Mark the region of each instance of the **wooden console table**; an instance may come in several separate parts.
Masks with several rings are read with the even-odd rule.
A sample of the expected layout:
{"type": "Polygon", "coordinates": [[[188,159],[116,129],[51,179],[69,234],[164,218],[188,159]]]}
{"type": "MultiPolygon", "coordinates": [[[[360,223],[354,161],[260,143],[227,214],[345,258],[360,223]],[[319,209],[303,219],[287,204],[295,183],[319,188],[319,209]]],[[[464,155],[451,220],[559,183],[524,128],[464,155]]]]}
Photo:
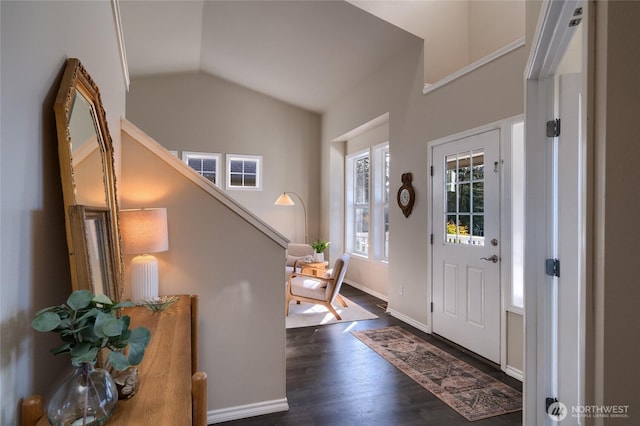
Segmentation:
{"type": "MultiPolygon", "coordinates": [[[[135,394],[132,398],[118,402],[106,425],[167,425],[178,426],[183,425],[206,426],[207,415],[206,402],[206,374],[197,370],[198,361],[197,354],[198,333],[197,324],[198,307],[197,296],[181,295],[179,300],[164,311],[155,313],[142,306],[124,309],[124,313],[131,317],[131,328],[145,326],[151,331],[151,338],[143,359],[138,368],[138,381],[135,394]]],[[[22,426],[43,425],[49,424],[43,409],[42,397],[34,396],[23,401],[22,418],[22,426]]]]}

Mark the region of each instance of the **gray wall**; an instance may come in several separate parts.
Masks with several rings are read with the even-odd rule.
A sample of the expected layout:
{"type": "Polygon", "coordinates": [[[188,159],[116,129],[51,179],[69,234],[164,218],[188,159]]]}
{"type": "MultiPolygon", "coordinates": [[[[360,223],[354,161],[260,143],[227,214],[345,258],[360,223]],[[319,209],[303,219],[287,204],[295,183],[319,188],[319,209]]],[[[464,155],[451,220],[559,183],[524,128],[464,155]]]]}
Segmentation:
{"type": "MultiPolygon", "coordinates": [[[[632,164],[640,155],[638,118],[640,114],[640,85],[638,78],[640,71],[640,29],[635,21],[640,14],[640,2],[620,2],[600,3],[596,4],[597,16],[595,88],[595,163],[594,230],[595,258],[593,300],[593,311],[588,307],[587,339],[594,344],[593,364],[587,364],[588,385],[593,375],[593,393],[587,393],[587,402],[608,405],[629,405],[629,419],[622,419],[619,424],[637,423],[640,394],[637,390],[640,374],[637,364],[640,350],[638,310],[640,295],[637,274],[638,256],[632,245],[640,238],[640,229],[637,225],[640,205],[640,192],[638,188],[640,169],[632,164]]],[[[589,351],[587,361],[592,361],[589,351]]]]}
{"type": "Polygon", "coordinates": [[[291,197],[298,205],[294,207],[273,206],[274,201],[284,191],[294,191],[303,198],[308,211],[309,239],[318,238],[320,210],[317,196],[320,186],[319,161],[320,115],[298,108],[213,76],[201,73],[184,73],[133,78],[127,100],[127,118],[168,149],[221,153],[225,154],[263,155],[263,183],[261,191],[226,191],[233,197],[292,241],[304,242],[304,229],[303,210],[296,197],[291,197]]]}
{"type": "MultiPolygon", "coordinates": [[[[388,268],[388,262],[384,262],[377,260],[364,259],[356,255],[352,256],[346,273],[345,280],[351,285],[364,290],[386,301],[387,297],[389,283],[388,268]]],[[[383,124],[368,130],[361,134],[349,138],[345,143],[345,155],[349,155],[385,143],[389,142],[389,132],[388,123],[383,124]]],[[[395,202],[394,193],[390,194],[392,206],[395,202]]]]}
{"type": "MultiPolygon", "coordinates": [[[[323,221],[334,241],[343,233],[343,224],[331,211],[342,211],[342,181],[331,177],[329,170],[343,159],[335,150],[333,139],[389,111],[389,130],[392,189],[398,190],[401,173],[409,171],[413,173],[413,185],[416,191],[416,202],[410,217],[406,219],[395,205],[390,210],[390,245],[388,298],[390,308],[422,324],[428,324],[427,292],[428,260],[427,254],[428,236],[427,142],[431,140],[523,113],[523,70],[527,55],[527,48],[521,48],[427,95],[422,95],[422,66],[421,45],[402,53],[386,67],[379,70],[376,74],[335,103],[323,117],[323,186],[322,193],[323,217],[331,217],[331,221],[323,221]],[[403,285],[403,294],[398,290],[403,285]]],[[[337,244],[331,246],[333,255],[342,249],[337,244]]]]}
{"type": "Polygon", "coordinates": [[[119,146],[119,117],[124,114],[125,90],[118,52],[110,2],[19,2],[1,1],[0,5],[1,25],[1,75],[0,206],[0,314],[2,319],[1,338],[1,407],[0,423],[4,425],[18,424],[18,410],[20,399],[33,393],[49,394],[70,370],[68,357],[50,355],[49,349],[59,344],[58,336],[33,332],[29,326],[34,313],[43,307],[64,302],[71,290],[57,150],[57,142],[53,106],[66,57],[78,57],[100,88],[114,142],[119,146]]]}

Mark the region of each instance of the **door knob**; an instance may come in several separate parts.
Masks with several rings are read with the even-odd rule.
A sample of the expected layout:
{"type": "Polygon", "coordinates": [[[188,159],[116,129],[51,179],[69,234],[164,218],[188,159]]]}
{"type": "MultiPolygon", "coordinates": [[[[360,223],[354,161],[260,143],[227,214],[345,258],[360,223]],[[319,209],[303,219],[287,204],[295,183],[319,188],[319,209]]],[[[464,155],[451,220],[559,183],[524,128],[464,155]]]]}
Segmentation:
{"type": "Polygon", "coordinates": [[[497,263],[499,260],[498,256],[494,254],[494,255],[491,256],[487,258],[488,257],[482,257],[479,259],[489,261],[495,263],[497,263]]]}

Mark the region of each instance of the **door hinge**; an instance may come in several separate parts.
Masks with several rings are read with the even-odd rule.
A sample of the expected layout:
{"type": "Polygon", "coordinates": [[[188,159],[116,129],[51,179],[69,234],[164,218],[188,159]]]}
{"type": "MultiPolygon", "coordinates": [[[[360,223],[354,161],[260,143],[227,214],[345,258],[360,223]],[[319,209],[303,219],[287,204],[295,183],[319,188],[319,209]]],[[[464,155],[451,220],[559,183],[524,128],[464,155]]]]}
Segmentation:
{"type": "Polygon", "coordinates": [[[430,166],[430,175],[433,176],[434,174],[434,170],[433,166],[430,166]]]}
{"type": "Polygon", "coordinates": [[[433,309],[434,305],[432,301],[430,304],[430,312],[434,313],[433,312],[433,309]]]}
{"type": "Polygon", "coordinates": [[[558,117],[558,119],[547,121],[546,126],[546,136],[550,138],[560,136],[561,128],[561,121],[558,117]]]}
{"type": "Polygon", "coordinates": [[[583,7],[579,7],[574,10],[572,18],[569,22],[568,26],[570,27],[574,27],[580,24],[583,16],[583,7]]]}
{"type": "Polygon", "coordinates": [[[433,245],[434,238],[433,234],[430,234],[430,244],[433,245]]]}
{"type": "Polygon", "coordinates": [[[546,259],[545,264],[546,273],[549,277],[550,276],[560,277],[560,263],[559,259],[546,259]]]}

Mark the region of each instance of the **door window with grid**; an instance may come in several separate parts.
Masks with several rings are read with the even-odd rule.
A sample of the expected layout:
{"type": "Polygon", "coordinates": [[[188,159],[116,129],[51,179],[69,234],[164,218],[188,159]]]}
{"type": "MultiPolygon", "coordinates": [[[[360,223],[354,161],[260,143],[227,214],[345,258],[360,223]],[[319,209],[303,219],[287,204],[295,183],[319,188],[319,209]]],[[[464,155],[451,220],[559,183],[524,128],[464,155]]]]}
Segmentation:
{"type": "Polygon", "coordinates": [[[448,155],[445,160],[446,164],[445,172],[446,202],[446,228],[445,237],[447,243],[484,246],[484,153],[481,149],[472,151],[448,155]]]}

